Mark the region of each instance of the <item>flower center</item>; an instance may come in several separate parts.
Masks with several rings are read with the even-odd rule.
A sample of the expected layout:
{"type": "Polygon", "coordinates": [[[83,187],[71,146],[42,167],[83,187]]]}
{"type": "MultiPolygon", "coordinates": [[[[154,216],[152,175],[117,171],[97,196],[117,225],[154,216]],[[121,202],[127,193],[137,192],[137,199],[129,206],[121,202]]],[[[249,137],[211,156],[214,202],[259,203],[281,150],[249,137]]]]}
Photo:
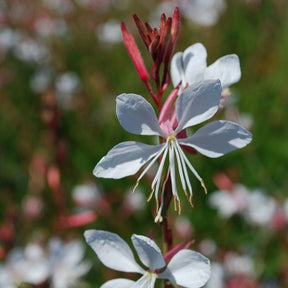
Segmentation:
{"type": "Polygon", "coordinates": [[[169,135],[167,139],[167,140],[170,146],[172,143],[176,143],[174,142],[178,140],[177,139],[175,135],[169,135]]]}

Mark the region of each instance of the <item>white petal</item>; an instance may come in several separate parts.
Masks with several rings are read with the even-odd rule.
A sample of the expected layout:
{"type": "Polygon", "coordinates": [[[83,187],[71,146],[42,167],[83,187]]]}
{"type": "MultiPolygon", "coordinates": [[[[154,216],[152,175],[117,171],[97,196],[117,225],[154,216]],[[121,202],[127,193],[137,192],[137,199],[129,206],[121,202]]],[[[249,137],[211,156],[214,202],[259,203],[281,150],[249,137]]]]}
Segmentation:
{"type": "Polygon", "coordinates": [[[142,135],[164,135],[162,130],[159,125],[158,120],[152,105],[141,96],[136,94],[122,94],[116,97],[116,112],[118,119],[120,123],[124,129],[131,133],[142,135]]]}
{"type": "Polygon", "coordinates": [[[154,288],[155,283],[157,276],[155,273],[146,272],[137,282],[136,281],[132,287],[129,288],[154,288]]]}
{"type": "Polygon", "coordinates": [[[197,44],[192,45],[185,50],[183,54],[183,61],[186,81],[189,85],[195,82],[197,82],[203,79],[203,73],[205,70],[207,66],[206,61],[207,56],[207,52],[204,46],[200,43],[195,43],[197,44]]]}
{"type": "Polygon", "coordinates": [[[159,274],[159,278],[165,279],[169,279],[170,281],[187,288],[195,288],[202,287],[208,280],[210,276],[210,261],[205,257],[199,253],[188,249],[184,249],[179,251],[171,260],[168,264],[167,269],[163,273],[159,274]]]}
{"type": "Polygon", "coordinates": [[[115,279],[108,281],[101,286],[100,288],[132,288],[135,283],[134,281],[126,279],[118,278],[119,279],[115,279]]]}
{"type": "Polygon", "coordinates": [[[239,81],[241,77],[241,73],[240,62],[238,56],[235,54],[230,54],[232,55],[227,55],[220,58],[212,64],[207,68],[204,75],[204,79],[219,79],[223,88],[223,89],[228,87],[233,84],[239,81]]]}
{"type": "Polygon", "coordinates": [[[126,141],[128,142],[123,142],[113,147],[108,153],[108,154],[101,159],[93,170],[93,174],[97,177],[119,179],[134,174],[161,149],[164,144],[158,145],[149,145],[137,142],[131,141],[126,141]]]}
{"type": "MultiPolygon", "coordinates": [[[[184,69],[182,59],[183,52],[178,52],[177,53],[173,55],[171,62],[171,79],[174,87],[176,87],[180,82],[181,81],[185,81],[183,77],[184,77],[184,69]]],[[[185,85],[183,82],[182,85],[185,85]]]]}
{"type": "Polygon", "coordinates": [[[165,266],[166,264],[164,260],[160,249],[154,241],[147,237],[140,235],[133,234],[132,237],[132,241],[135,248],[139,257],[142,262],[149,270],[154,271],[161,268],[165,266]]]}
{"type": "Polygon", "coordinates": [[[189,146],[194,148],[204,155],[212,158],[216,158],[221,156],[229,152],[242,148],[251,142],[252,138],[252,134],[245,129],[239,125],[233,122],[221,120],[222,121],[214,121],[208,124],[201,128],[192,136],[188,138],[184,139],[179,139],[178,143],[189,146]]]}
{"type": "Polygon", "coordinates": [[[188,87],[178,98],[176,104],[176,115],[178,122],[178,126],[175,132],[177,133],[186,128],[195,125],[204,121],[211,118],[215,114],[218,109],[219,101],[220,101],[222,88],[219,80],[207,80],[205,81],[197,82],[188,87]]]}
{"type": "Polygon", "coordinates": [[[91,247],[95,252],[102,263],[106,266],[112,269],[125,272],[135,272],[143,274],[145,272],[136,262],[133,255],[132,251],[124,240],[116,234],[110,232],[98,230],[86,230],[84,234],[86,241],[91,247]]]}

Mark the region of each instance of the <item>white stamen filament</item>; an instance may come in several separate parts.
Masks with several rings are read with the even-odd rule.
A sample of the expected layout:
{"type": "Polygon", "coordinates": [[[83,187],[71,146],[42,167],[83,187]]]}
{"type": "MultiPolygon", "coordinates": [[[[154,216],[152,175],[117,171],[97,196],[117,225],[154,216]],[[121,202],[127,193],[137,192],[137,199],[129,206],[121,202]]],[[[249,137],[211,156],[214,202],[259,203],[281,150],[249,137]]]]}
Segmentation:
{"type": "Polygon", "coordinates": [[[166,185],[169,178],[169,170],[168,172],[165,179],[164,180],[162,187],[161,194],[161,203],[159,208],[157,212],[157,214],[154,220],[155,223],[159,222],[157,221],[161,222],[163,221],[163,217],[161,216],[164,204],[164,194],[166,185]]]}
{"type": "MultiPolygon", "coordinates": [[[[180,161],[179,153],[177,149],[177,147],[173,148],[175,149],[175,153],[177,161],[178,168],[181,182],[183,190],[186,191],[186,183],[184,177],[182,166],[181,159],[180,161]]],[[[173,145],[175,145],[174,142],[173,145]]]]}
{"type": "MultiPolygon", "coordinates": [[[[176,196],[176,199],[179,200],[179,198],[177,190],[176,182],[175,167],[174,150],[174,146],[169,143],[169,168],[171,176],[171,180],[172,192],[173,196],[176,196]]],[[[176,140],[173,140],[169,142],[173,142],[172,143],[176,140]]]]}
{"type": "Polygon", "coordinates": [[[167,147],[167,143],[165,143],[165,144],[157,153],[152,159],[149,164],[148,164],[140,175],[137,179],[137,181],[138,183],[147,172],[159,157],[163,152],[166,148],[167,147]]]}
{"type": "Polygon", "coordinates": [[[200,182],[202,182],[202,178],[199,175],[195,169],[191,164],[185,154],[177,141],[176,142],[176,143],[178,150],[185,161],[185,162],[191,171],[200,182]]]}
{"type": "MultiPolygon", "coordinates": [[[[186,184],[187,184],[190,195],[190,197],[193,193],[192,186],[190,182],[190,180],[187,169],[185,161],[182,156],[180,151],[179,153],[178,149],[179,145],[177,146],[176,144],[176,150],[175,150],[178,154],[178,156],[181,161],[182,166],[186,182],[186,184]]],[[[180,166],[179,164],[178,166],[180,166]]]]}
{"type": "MultiPolygon", "coordinates": [[[[162,159],[156,174],[152,182],[151,187],[153,189],[155,189],[155,197],[159,198],[158,197],[158,193],[161,181],[161,177],[162,175],[163,169],[165,162],[168,151],[168,149],[166,148],[163,155],[162,159]]],[[[163,147],[167,147],[167,145],[166,145],[163,147]]]]}

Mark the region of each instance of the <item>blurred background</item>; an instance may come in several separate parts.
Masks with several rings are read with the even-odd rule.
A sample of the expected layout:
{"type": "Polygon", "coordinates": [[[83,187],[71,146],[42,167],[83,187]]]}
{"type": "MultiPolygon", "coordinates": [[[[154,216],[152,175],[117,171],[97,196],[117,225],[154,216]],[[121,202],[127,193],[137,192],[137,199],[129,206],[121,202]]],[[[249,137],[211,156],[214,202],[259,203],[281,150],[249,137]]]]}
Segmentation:
{"type": "Polygon", "coordinates": [[[86,229],[101,229],[115,232],[129,242],[133,233],[154,237],[157,243],[161,244],[161,228],[153,222],[154,202],[145,203],[150,191],[148,178],[142,181],[134,196],[130,194],[137,177],[114,180],[95,179],[92,170],[101,157],[119,142],[129,140],[153,143],[153,137],[143,138],[127,133],[119,124],[115,114],[115,99],[118,94],[134,92],[151,99],[140,80],[123,44],[119,25],[123,21],[138,43],[147,67],[151,69],[152,61],[138,34],[132,17],[133,13],[158,28],[161,12],[171,16],[176,5],[181,9],[181,30],[175,51],[181,51],[200,41],[207,49],[209,65],[222,56],[234,53],[240,57],[242,79],[231,87],[231,94],[216,118],[227,119],[240,123],[253,133],[253,142],[245,148],[218,159],[210,159],[197,154],[189,156],[195,168],[204,179],[209,192],[206,197],[197,181],[193,178],[194,196],[194,209],[183,196],[182,215],[178,216],[171,208],[170,215],[175,245],[190,238],[195,240],[191,248],[201,252],[211,260],[213,268],[208,288],[288,287],[288,179],[287,175],[288,153],[288,87],[287,82],[288,52],[288,0],[177,0],[165,1],[145,0],[37,0],[28,2],[19,0],[0,0],[0,246],[0,287],[99,287],[106,280],[120,276],[116,272],[104,267],[84,240],[83,233],[86,229]]]}

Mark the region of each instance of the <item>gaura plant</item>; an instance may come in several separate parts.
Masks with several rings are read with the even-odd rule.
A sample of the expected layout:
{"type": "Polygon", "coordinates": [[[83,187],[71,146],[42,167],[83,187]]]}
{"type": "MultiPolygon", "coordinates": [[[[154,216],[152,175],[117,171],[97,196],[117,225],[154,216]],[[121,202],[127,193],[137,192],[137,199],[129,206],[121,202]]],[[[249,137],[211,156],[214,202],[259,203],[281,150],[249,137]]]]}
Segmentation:
{"type": "Polygon", "coordinates": [[[96,177],[119,179],[140,172],[133,190],[138,186],[139,182],[152,166],[158,162],[158,166],[151,184],[151,190],[148,201],[155,197],[156,205],[156,214],[154,221],[159,222],[163,229],[163,245],[166,254],[162,255],[161,250],[153,240],[144,236],[133,234],[132,241],[141,264],[136,262],[132,251],[124,240],[116,234],[100,230],[87,230],[84,235],[87,242],[104,265],[117,271],[138,273],[142,275],[138,281],[119,278],[105,282],[100,288],[154,288],[157,279],[164,280],[164,287],[168,288],[174,285],[189,288],[204,287],[210,276],[210,262],[206,257],[188,248],[190,244],[181,243],[173,247],[172,240],[173,235],[169,227],[167,212],[173,198],[175,211],[181,212],[181,205],[177,187],[179,180],[191,206],[193,193],[190,178],[191,172],[200,182],[206,194],[207,190],[203,179],[194,168],[186,154],[198,152],[210,158],[216,158],[243,147],[250,143],[252,139],[251,133],[236,123],[224,120],[215,120],[201,127],[188,136],[187,129],[211,119],[218,111],[223,89],[238,81],[241,75],[239,60],[235,54],[222,57],[213,64],[207,67],[206,60],[207,53],[203,45],[199,43],[193,45],[184,51],[173,55],[180,28],[179,10],[176,8],[172,17],[161,16],[160,29],[152,28],[148,23],[144,23],[134,14],[134,19],[142,39],[152,58],[153,63],[149,74],[133,36],[128,31],[124,23],[121,24],[124,43],[141,80],[145,85],[156,107],[156,113],[153,107],[144,97],[134,93],[124,93],[116,97],[116,115],[123,128],[132,134],[157,136],[159,144],[151,145],[133,141],[125,141],[115,146],[98,162],[93,171],[96,177]],[[163,96],[172,82],[173,86],[168,96],[163,96]],[[150,85],[151,78],[155,85],[150,85]]]}
{"type": "MultiPolygon", "coordinates": [[[[207,52],[203,44],[197,43],[186,49],[184,53],[179,52],[172,56],[179,31],[179,12],[176,7],[172,18],[162,15],[159,30],[151,28],[148,23],[143,24],[138,16],[134,15],[134,19],[139,31],[140,35],[154,62],[151,69],[151,77],[155,82],[156,92],[154,92],[150,83],[150,77],[133,36],[127,31],[126,26],[122,23],[121,27],[125,45],[140,78],[144,83],[157,107],[158,116],[155,112],[151,104],[140,95],[132,93],[119,95],[116,99],[116,112],[119,122],[126,131],[140,135],[154,135],[159,137],[159,145],[152,145],[131,141],[121,143],[112,148],[98,163],[93,172],[96,177],[117,179],[136,174],[144,165],[145,167],[137,179],[133,192],[141,179],[157,160],[159,160],[159,166],[151,184],[151,191],[148,201],[152,199],[154,193],[156,204],[156,213],[155,222],[161,222],[163,218],[162,213],[166,197],[174,199],[174,207],[176,211],[181,212],[181,205],[177,187],[177,178],[176,171],[178,171],[182,188],[192,207],[192,187],[189,175],[190,170],[199,181],[207,194],[207,190],[203,180],[185,155],[184,151],[197,151],[206,156],[213,158],[219,157],[247,145],[252,139],[252,134],[236,123],[228,121],[214,121],[202,127],[191,136],[187,136],[186,129],[201,123],[212,118],[218,110],[223,89],[236,82],[240,79],[241,74],[238,56],[234,54],[224,56],[208,67],[206,63],[207,52]],[[174,88],[163,102],[163,94],[171,83],[171,75],[174,88]],[[167,189],[167,183],[171,184],[171,189],[167,189]],[[166,159],[169,167],[165,168],[166,159]],[[170,76],[169,68],[172,59],[170,76]]],[[[170,200],[166,201],[169,206],[170,200]]]]}

